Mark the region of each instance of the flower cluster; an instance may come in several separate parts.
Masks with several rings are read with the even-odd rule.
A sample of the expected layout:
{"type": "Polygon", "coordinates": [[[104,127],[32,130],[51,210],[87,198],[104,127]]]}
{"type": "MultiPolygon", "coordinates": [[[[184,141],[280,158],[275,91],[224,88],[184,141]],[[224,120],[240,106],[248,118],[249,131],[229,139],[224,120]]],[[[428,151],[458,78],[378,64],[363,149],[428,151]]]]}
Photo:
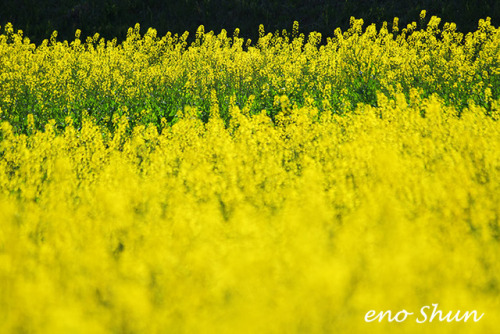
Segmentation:
{"type": "MultiPolygon", "coordinates": [[[[366,330],[363,318],[368,309],[416,309],[432,300],[449,309],[472,307],[486,313],[485,318],[463,332],[492,332],[498,327],[499,278],[500,126],[478,106],[465,109],[459,119],[457,110],[435,97],[407,102],[401,93],[395,103],[380,93],[377,107],[362,104],[350,116],[321,112],[314,106],[295,108],[282,98],[279,103],[289,106],[278,113],[274,122],[264,113],[249,116],[247,104],[241,110],[233,100],[230,107],[231,121],[228,127],[215,111],[206,124],[192,114],[197,110],[187,106],[176,123],[158,130],[154,125],[131,127],[125,116],[114,119],[116,131],[106,137],[90,115],[85,117],[79,130],[68,120],[64,131],[58,135],[55,122],[49,122],[43,131],[29,127],[30,135],[16,135],[12,126],[5,122],[1,125],[0,194],[0,295],[1,332],[62,333],[128,333],[263,332],[267,333],[366,330]]],[[[407,332],[421,332],[421,327],[406,322],[407,332]]],[[[368,331],[390,332],[399,328],[381,326],[368,331]]],[[[428,332],[447,332],[441,327],[427,328],[428,332]]]]}
{"type": "Polygon", "coordinates": [[[0,225],[0,333],[400,333],[469,333],[495,333],[500,319],[500,169],[499,30],[482,20],[476,33],[463,37],[451,23],[439,31],[439,20],[434,17],[424,31],[412,25],[391,32],[370,26],[363,33],[361,21],[352,19],[352,28],[320,45],[321,36],[312,33],[305,42],[295,26],[291,36],[266,34],[263,27],[255,47],[239,38],[198,30],[196,43],[187,48],[185,35],[158,38],[152,28],[142,37],[137,25],[123,44],[104,41],[97,35],[81,43],[78,31],[74,42],[57,42],[57,36],[35,48],[9,25],[0,37],[0,225]],[[365,323],[364,318],[368,310],[413,310],[435,303],[447,310],[476,310],[485,317],[475,324],[469,324],[365,323]]]}
{"type": "Polygon", "coordinates": [[[480,21],[476,32],[465,35],[456,31],[456,24],[445,23],[441,28],[439,18],[433,16],[426,27],[417,28],[417,22],[400,29],[396,18],[390,32],[385,23],[378,31],[374,23],[363,30],[363,20],[351,19],[351,28],[344,32],[337,28],[332,37],[323,38],[320,33],[312,33],[307,37],[300,33],[296,22],[292,32],[266,33],[263,26],[259,27],[260,38],[255,44],[238,36],[238,29],[231,38],[224,29],[218,35],[200,26],[191,45],[187,46],[188,33],[159,37],[152,27],[141,36],[139,24],[129,30],[127,39],[119,45],[116,40],[106,41],[97,34],[82,41],[80,31],[76,32],[74,41],[57,41],[57,32],[37,47],[20,31],[15,33],[11,24],[0,37],[0,99],[1,118],[10,122],[17,132],[25,132],[27,114],[34,114],[37,128],[42,129],[50,119],[55,119],[57,128],[63,128],[69,115],[79,127],[84,113],[92,115],[99,125],[113,130],[112,119],[116,116],[127,116],[132,125],[161,124],[162,118],[173,124],[185,106],[195,107],[199,118],[206,121],[213,105],[212,92],[216,94],[218,107],[224,120],[228,122],[230,101],[233,96],[240,107],[252,96],[254,102],[249,108],[250,114],[259,114],[264,109],[273,118],[281,109],[274,99],[286,94],[292,106],[312,105],[322,111],[331,107],[338,113],[352,112],[359,103],[377,106],[377,93],[381,92],[390,99],[402,92],[409,101],[412,88],[423,98],[436,94],[447,104],[455,106],[460,112],[471,103],[484,107],[488,114],[492,112],[492,101],[500,99],[500,30],[491,25],[490,18],[480,21]]]}

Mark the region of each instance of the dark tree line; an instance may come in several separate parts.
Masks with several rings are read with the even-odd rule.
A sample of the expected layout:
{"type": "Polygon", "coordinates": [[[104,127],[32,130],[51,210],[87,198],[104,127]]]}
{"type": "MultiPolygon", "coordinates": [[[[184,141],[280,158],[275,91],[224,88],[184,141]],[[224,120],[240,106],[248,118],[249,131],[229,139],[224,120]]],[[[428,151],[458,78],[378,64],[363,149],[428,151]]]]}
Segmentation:
{"type": "Polygon", "coordinates": [[[391,24],[395,16],[400,18],[400,27],[419,19],[419,14],[422,9],[427,10],[429,19],[432,14],[441,17],[443,22],[456,22],[459,31],[466,32],[474,31],[480,18],[491,17],[494,25],[500,25],[500,1],[486,0],[340,0],[310,0],[306,1],[292,0],[148,0],[123,0],[119,1],[105,0],[28,0],[6,1],[1,0],[0,5],[0,24],[3,28],[7,22],[13,23],[16,30],[21,29],[33,42],[38,43],[49,37],[55,29],[59,34],[58,40],[73,40],[76,29],[81,29],[83,36],[92,35],[97,32],[108,40],[116,36],[120,41],[125,37],[128,28],[140,23],[143,32],[149,27],[157,29],[159,35],[163,36],[168,31],[181,34],[189,30],[191,39],[199,25],[204,25],[206,31],[213,30],[217,33],[224,28],[230,36],[236,27],[240,29],[240,37],[251,38],[254,42],[258,37],[258,25],[264,24],[266,31],[271,32],[284,29],[291,30],[293,21],[298,21],[300,25],[300,32],[320,31],[324,36],[332,36],[335,28],[348,29],[350,17],[363,18],[366,25],[370,23],[381,24],[384,20],[391,24]]]}

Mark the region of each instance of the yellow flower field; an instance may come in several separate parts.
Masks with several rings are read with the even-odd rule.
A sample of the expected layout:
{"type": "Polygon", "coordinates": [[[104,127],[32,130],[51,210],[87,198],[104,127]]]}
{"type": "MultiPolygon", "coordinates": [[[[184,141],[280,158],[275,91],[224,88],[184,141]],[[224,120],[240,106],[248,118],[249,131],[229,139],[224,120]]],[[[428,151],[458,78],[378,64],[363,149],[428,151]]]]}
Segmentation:
{"type": "Polygon", "coordinates": [[[14,33],[0,36],[1,88],[0,177],[0,333],[500,333],[500,107],[499,91],[500,31],[483,20],[483,31],[468,35],[469,42],[453,44],[453,33],[432,39],[434,26],[399,39],[355,23],[349,33],[318,48],[313,34],[304,45],[299,38],[279,41],[264,33],[256,46],[243,49],[243,40],[225,45],[223,37],[199,31],[198,44],[186,47],[163,38],[133,37],[119,46],[91,41],[34,46],[14,33]],[[443,313],[476,310],[481,320],[417,322],[422,307],[438,304],[443,313]],[[365,321],[370,310],[398,312],[404,310],[416,313],[404,321],[365,321]],[[474,59],[469,49],[485,37],[474,59]],[[363,72],[360,82],[348,81],[357,72],[363,72]],[[371,92],[371,76],[382,76],[371,92]],[[198,103],[184,103],[175,90],[185,98],[198,103]],[[484,69],[489,78],[476,79],[484,69]],[[351,95],[363,81],[357,96],[351,95]],[[172,107],[172,115],[162,112],[172,107]]]}

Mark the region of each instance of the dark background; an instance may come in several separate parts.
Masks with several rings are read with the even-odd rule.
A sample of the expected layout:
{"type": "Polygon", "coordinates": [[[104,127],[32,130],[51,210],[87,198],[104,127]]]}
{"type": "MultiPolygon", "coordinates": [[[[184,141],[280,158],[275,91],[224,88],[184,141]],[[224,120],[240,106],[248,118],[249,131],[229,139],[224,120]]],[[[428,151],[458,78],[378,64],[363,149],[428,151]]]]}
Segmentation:
{"type": "Polygon", "coordinates": [[[284,29],[291,30],[294,19],[299,22],[301,32],[306,34],[312,31],[320,31],[324,37],[332,36],[335,28],[339,26],[343,30],[348,29],[350,16],[364,19],[365,27],[370,23],[377,23],[378,28],[383,21],[388,21],[390,27],[395,16],[400,18],[400,27],[419,19],[419,14],[422,9],[427,9],[427,20],[432,14],[441,17],[443,22],[455,22],[459,31],[464,33],[476,30],[479,19],[491,16],[493,25],[499,25],[500,17],[500,1],[490,0],[446,0],[442,1],[430,0],[356,0],[310,0],[306,1],[292,0],[175,0],[168,1],[152,0],[58,0],[54,1],[40,0],[0,0],[0,24],[3,28],[7,22],[13,23],[15,31],[21,29],[33,42],[38,44],[44,39],[48,39],[53,31],[57,30],[59,34],[58,40],[73,40],[77,28],[82,30],[82,38],[98,32],[107,39],[117,37],[119,41],[123,40],[129,27],[133,27],[137,23],[141,23],[141,32],[145,32],[149,26],[157,29],[159,37],[169,32],[181,34],[189,30],[190,38],[194,38],[197,27],[203,24],[206,31],[214,30],[218,34],[222,28],[227,30],[230,37],[236,27],[240,28],[240,37],[250,38],[255,42],[258,37],[258,25],[264,24],[266,32],[273,32],[284,29]]]}

